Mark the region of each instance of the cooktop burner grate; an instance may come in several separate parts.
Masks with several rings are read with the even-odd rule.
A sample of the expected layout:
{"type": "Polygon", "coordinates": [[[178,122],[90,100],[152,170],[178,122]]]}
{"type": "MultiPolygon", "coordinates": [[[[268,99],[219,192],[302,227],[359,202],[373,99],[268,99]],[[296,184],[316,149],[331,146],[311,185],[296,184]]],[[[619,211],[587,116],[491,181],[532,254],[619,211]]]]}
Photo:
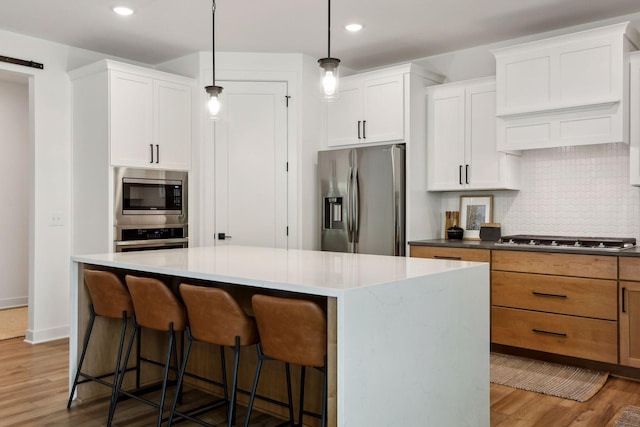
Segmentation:
{"type": "Polygon", "coordinates": [[[618,251],[635,247],[636,243],[636,238],[619,238],[597,237],[577,237],[557,236],[535,235],[513,235],[509,236],[503,236],[496,245],[521,246],[527,246],[585,250],[590,250],[594,249],[603,250],[618,251]]]}

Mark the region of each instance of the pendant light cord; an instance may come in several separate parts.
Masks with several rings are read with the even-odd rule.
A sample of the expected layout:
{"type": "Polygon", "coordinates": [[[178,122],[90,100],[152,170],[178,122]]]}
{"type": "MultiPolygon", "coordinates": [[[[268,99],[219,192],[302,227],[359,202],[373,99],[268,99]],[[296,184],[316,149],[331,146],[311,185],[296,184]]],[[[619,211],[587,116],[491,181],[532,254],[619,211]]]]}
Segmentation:
{"type": "Polygon", "coordinates": [[[213,80],[212,85],[215,86],[215,18],[216,4],[215,0],[213,0],[212,3],[212,74],[213,80]]]}
{"type": "Polygon", "coordinates": [[[331,29],[331,2],[332,1],[328,0],[328,52],[327,57],[330,58],[331,58],[330,49],[331,39],[330,35],[331,29]]]}

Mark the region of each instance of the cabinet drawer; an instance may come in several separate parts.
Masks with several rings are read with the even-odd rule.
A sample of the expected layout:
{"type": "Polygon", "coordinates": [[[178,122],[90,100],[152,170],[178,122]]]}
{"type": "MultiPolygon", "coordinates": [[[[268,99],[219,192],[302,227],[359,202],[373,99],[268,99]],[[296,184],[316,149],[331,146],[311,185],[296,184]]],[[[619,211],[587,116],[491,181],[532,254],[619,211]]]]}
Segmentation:
{"type": "Polygon", "coordinates": [[[617,282],[613,280],[607,280],[520,273],[493,271],[491,280],[492,298],[492,305],[580,316],[612,320],[617,320],[617,282]]]}
{"type": "Polygon", "coordinates": [[[640,281],[640,258],[626,257],[619,257],[619,276],[620,280],[640,281]]]}
{"type": "Polygon", "coordinates": [[[491,257],[490,250],[482,249],[450,248],[445,247],[423,246],[410,246],[410,256],[414,257],[442,259],[484,262],[490,262],[491,257]]]}
{"type": "Polygon", "coordinates": [[[587,255],[580,255],[544,252],[534,252],[495,250],[492,257],[492,270],[496,270],[557,275],[596,278],[617,280],[617,257],[613,256],[587,255]]]}
{"type": "Polygon", "coordinates": [[[508,308],[492,307],[492,321],[491,336],[494,343],[598,361],[610,363],[618,363],[617,330],[617,322],[611,321],[536,312],[508,308]]]}

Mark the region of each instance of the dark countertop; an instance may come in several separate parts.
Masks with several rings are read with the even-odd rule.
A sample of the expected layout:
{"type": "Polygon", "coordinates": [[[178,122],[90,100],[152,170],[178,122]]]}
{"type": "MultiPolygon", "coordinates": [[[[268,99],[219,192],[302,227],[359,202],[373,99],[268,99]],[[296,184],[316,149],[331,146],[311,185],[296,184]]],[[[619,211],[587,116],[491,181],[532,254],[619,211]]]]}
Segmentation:
{"type": "Polygon", "coordinates": [[[630,256],[628,257],[640,256],[640,247],[635,247],[618,251],[591,249],[578,249],[574,250],[570,249],[545,246],[525,246],[527,245],[518,246],[496,245],[495,242],[490,242],[478,240],[458,240],[432,239],[430,240],[422,240],[410,241],[408,245],[419,246],[446,247],[451,248],[483,249],[496,250],[528,251],[533,252],[549,252],[556,253],[579,254],[605,255],[614,256],[630,256]]]}

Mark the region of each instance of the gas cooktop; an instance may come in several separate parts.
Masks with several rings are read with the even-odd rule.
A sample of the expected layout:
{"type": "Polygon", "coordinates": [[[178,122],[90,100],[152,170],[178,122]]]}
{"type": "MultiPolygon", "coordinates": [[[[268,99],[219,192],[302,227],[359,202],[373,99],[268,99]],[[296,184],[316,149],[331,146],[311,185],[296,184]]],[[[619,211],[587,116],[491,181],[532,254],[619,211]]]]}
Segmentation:
{"type": "Polygon", "coordinates": [[[574,250],[598,250],[619,251],[635,247],[636,243],[636,238],[617,238],[595,237],[578,237],[556,236],[532,235],[512,235],[510,236],[503,236],[496,245],[512,246],[519,247],[543,247],[574,250]]]}

